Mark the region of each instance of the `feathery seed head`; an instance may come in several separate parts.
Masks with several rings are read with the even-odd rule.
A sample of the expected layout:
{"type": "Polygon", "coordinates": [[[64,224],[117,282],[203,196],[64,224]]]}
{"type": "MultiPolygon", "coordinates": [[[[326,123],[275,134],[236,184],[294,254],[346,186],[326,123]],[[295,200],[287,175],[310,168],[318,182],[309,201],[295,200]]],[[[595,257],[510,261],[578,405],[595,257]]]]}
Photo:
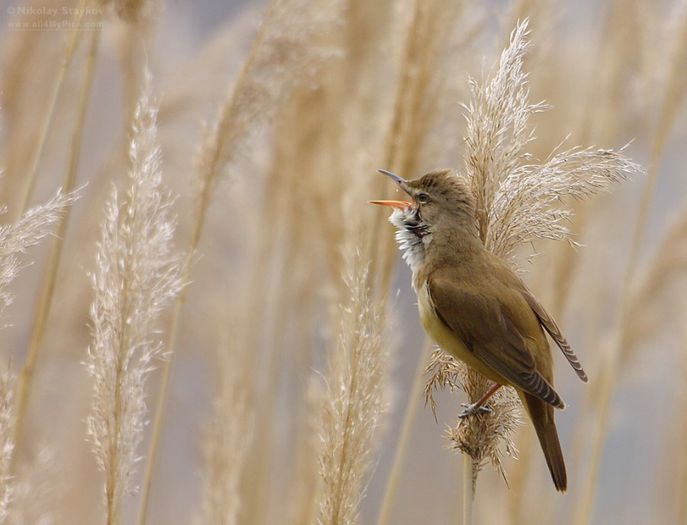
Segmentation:
{"type": "MultiPolygon", "coordinates": [[[[36,245],[51,232],[53,226],[60,220],[66,207],[74,203],[80,197],[81,187],[72,193],[64,194],[61,189],[49,200],[43,204],[30,208],[15,222],[0,226],[0,313],[12,302],[13,296],[6,288],[23,267],[21,257],[29,247],[36,245]]],[[[0,209],[0,213],[5,213],[6,209],[0,209]]]]}
{"type": "Polygon", "coordinates": [[[565,150],[555,149],[543,163],[537,163],[525,149],[534,138],[534,132],[528,121],[532,115],[548,108],[542,103],[530,103],[524,61],[529,45],[528,20],[517,25],[511,36],[510,44],[502,53],[498,68],[491,80],[481,83],[472,80],[470,84],[472,99],[464,108],[468,134],[465,138],[465,172],[476,200],[476,217],[481,237],[487,249],[514,264],[514,252],[518,246],[539,239],[561,240],[569,238],[570,232],[566,224],[572,213],[569,208],[564,207],[564,197],[584,198],[596,194],[628,176],[642,172],[641,168],[623,155],[623,147],[619,151],[576,147],[565,150]]]}
{"type": "Polygon", "coordinates": [[[368,284],[367,269],[361,261],[361,256],[357,252],[348,259],[348,275],[346,279],[349,295],[340,311],[340,330],[336,345],[329,354],[329,360],[326,378],[326,392],[321,414],[320,431],[321,448],[320,457],[320,475],[322,487],[318,511],[318,521],[319,525],[357,524],[358,508],[367,481],[374,436],[381,423],[386,407],[386,386],[389,362],[388,353],[380,335],[384,325],[381,309],[372,299],[368,284]]]}
{"type": "MultiPolygon", "coordinates": [[[[505,470],[501,461],[504,455],[516,457],[517,451],[511,436],[522,423],[520,403],[514,391],[510,388],[502,388],[489,399],[490,412],[477,414],[464,419],[459,419],[455,426],[448,429],[446,435],[452,448],[470,456],[473,461],[473,483],[486,461],[490,461],[505,479],[505,470]]],[[[452,391],[459,389],[466,393],[471,402],[481,397],[491,385],[490,381],[464,364],[438,348],[432,354],[427,370],[429,378],[425,386],[425,400],[431,407],[436,417],[436,402],[434,398],[434,391],[447,388],[452,391]]]]}
{"type": "Polygon", "coordinates": [[[172,199],[162,185],[156,118],[157,111],[150,93],[150,75],[146,73],[143,90],[136,109],[129,152],[130,166],[127,191],[121,197],[114,185],[107,201],[92,281],[94,296],[90,311],[93,342],[88,350],[87,368],[94,381],[91,413],[87,421],[89,438],[99,467],[106,475],[104,495],[109,518],[115,520],[118,514],[122,495],[133,488],[131,481],[138,458],[137,451],[146,422],[145,381],[152,368],[153,359],[161,355],[162,349],[152,331],[154,323],[162,309],[178,294],[182,287],[180,257],[171,252],[176,221],[171,216],[172,199]]]}

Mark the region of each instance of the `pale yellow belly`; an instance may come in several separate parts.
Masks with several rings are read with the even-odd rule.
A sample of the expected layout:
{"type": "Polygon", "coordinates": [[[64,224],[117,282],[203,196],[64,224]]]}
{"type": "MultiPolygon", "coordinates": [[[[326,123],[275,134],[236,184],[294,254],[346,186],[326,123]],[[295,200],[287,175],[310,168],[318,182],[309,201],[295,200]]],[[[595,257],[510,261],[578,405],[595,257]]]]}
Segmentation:
{"type": "Polygon", "coordinates": [[[436,315],[426,286],[422,286],[417,292],[419,311],[421,322],[426,332],[435,343],[443,350],[447,352],[455,358],[459,359],[491,380],[501,384],[510,384],[507,380],[498,374],[473,355],[467,348],[462,341],[453,334],[436,315]]]}

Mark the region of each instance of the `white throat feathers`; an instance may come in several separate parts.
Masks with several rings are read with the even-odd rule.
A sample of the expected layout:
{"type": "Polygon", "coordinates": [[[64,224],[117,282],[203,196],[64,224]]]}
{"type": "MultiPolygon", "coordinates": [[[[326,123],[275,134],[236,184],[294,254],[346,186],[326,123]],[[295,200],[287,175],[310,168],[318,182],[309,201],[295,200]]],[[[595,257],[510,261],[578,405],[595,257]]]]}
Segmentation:
{"type": "Polygon", "coordinates": [[[424,261],[427,246],[432,242],[432,233],[430,227],[422,221],[417,208],[413,207],[409,207],[403,209],[395,208],[388,220],[397,228],[396,237],[399,247],[402,252],[402,257],[409,266],[414,276],[417,272],[424,261]]]}

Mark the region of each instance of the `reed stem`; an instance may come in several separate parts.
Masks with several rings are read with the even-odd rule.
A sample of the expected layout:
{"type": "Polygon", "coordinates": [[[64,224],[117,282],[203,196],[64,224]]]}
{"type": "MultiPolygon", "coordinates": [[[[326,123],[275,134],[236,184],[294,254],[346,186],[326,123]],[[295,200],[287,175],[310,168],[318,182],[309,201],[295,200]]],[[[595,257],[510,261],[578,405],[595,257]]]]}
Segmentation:
{"type": "Polygon", "coordinates": [[[469,454],[463,454],[463,497],[462,520],[462,525],[473,525],[473,511],[476,480],[474,476],[474,464],[473,460],[469,454]]]}
{"type": "Polygon", "coordinates": [[[29,162],[29,169],[24,178],[24,182],[19,199],[19,206],[15,209],[14,220],[21,216],[27,208],[34,189],[39,162],[42,156],[47,136],[53,120],[58,99],[63,87],[67,71],[71,63],[80,39],[81,31],[80,27],[85,11],[87,0],[81,0],[79,8],[74,11],[71,32],[67,41],[63,57],[52,85],[48,98],[47,108],[39,128],[38,136],[35,148],[29,162]]]}
{"type": "Polygon", "coordinates": [[[575,525],[588,525],[591,521],[600,469],[609,422],[612,397],[618,378],[620,357],[623,347],[623,334],[629,320],[629,299],[639,260],[639,255],[643,244],[648,217],[655,191],[664,150],[677,113],[676,108],[680,98],[678,94],[682,69],[680,57],[685,53],[681,46],[687,41],[687,11],[681,23],[681,34],[674,52],[671,74],[666,84],[656,129],[653,136],[647,175],[641,195],[638,215],[635,223],[628,260],[621,285],[618,320],[609,349],[607,360],[602,369],[603,374],[598,398],[595,402],[598,412],[593,433],[591,462],[580,503],[574,521],[575,525]]]}
{"type": "MultiPolygon", "coordinates": [[[[408,100],[416,83],[417,67],[411,67],[417,59],[415,55],[415,48],[427,11],[426,5],[420,0],[416,0],[404,47],[401,69],[401,77],[395,90],[392,120],[386,139],[385,150],[385,163],[391,171],[398,171],[402,166],[406,152],[398,148],[404,140],[409,125],[408,100]]],[[[378,220],[372,227],[369,246],[379,255],[371,261],[370,276],[376,276],[381,271],[381,276],[379,287],[379,293],[381,297],[385,297],[390,288],[393,265],[396,256],[395,243],[392,236],[382,234],[388,225],[386,221],[378,220]]],[[[383,195],[390,191],[388,182],[379,177],[374,185],[375,191],[383,195]]]]}
{"type": "MultiPolygon", "coordinates": [[[[153,471],[156,463],[167,400],[169,381],[174,360],[176,342],[181,312],[186,299],[189,287],[187,285],[176,298],[165,347],[169,354],[162,367],[162,377],[154,416],[150,447],[142,487],[142,494],[137,521],[138,525],[145,525],[147,519],[153,471]]],[[[182,271],[182,282],[189,283],[192,273],[194,260],[206,223],[208,210],[214,194],[215,183],[222,166],[221,158],[223,150],[222,138],[217,136],[214,142],[214,148],[206,172],[202,174],[201,187],[197,211],[192,235],[182,271]]],[[[223,110],[220,123],[217,127],[217,133],[221,134],[225,126],[230,125],[230,120],[239,103],[239,94],[250,73],[259,51],[266,36],[266,31],[275,4],[272,3],[266,14],[250,54],[243,66],[235,85],[230,99],[223,110]]]]}
{"type": "Polygon", "coordinates": [[[431,346],[431,342],[426,338],[416,368],[409,398],[405,411],[400,435],[393,459],[392,466],[386,486],[377,523],[377,525],[387,525],[390,521],[400,478],[407,454],[408,447],[417,416],[424,383],[424,375],[431,346]]]}
{"type": "MultiPolygon", "coordinates": [[[[58,222],[56,234],[49,256],[36,311],[25,363],[18,380],[17,409],[14,429],[16,446],[20,447],[25,416],[28,408],[32,382],[50,314],[63,247],[71,210],[70,206],[65,209],[63,216],[58,222]]],[[[97,61],[100,37],[100,30],[95,30],[92,34],[79,101],[76,125],[72,137],[70,153],[63,186],[65,193],[71,193],[76,185],[84,128],[97,61]]]]}

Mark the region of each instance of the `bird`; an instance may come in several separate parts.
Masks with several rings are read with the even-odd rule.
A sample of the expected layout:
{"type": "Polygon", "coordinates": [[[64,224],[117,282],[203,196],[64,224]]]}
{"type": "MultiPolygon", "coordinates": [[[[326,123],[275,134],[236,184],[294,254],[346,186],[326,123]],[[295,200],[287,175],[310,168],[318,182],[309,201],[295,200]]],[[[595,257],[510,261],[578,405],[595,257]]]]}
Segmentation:
{"type": "Polygon", "coordinates": [[[397,228],[396,237],[403,258],[412,270],[412,285],[417,295],[420,320],[425,331],[439,347],[485,376],[494,383],[476,403],[468,404],[459,417],[465,418],[488,410],[487,401],[502,385],[512,386],[518,394],[533,424],[555,487],[560,492],[567,490],[567,473],[555,422],[554,410],[566,406],[553,385],[553,363],[547,333],[556,344],[581,380],[587,382],[587,375],[556,322],[507,263],[487,249],[480,237],[477,224],[475,198],[466,180],[451,169],[438,169],[412,180],[406,180],[387,169],[378,171],[391,178],[412,200],[375,200],[370,203],[394,208],[389,220],[397,228]]]}

